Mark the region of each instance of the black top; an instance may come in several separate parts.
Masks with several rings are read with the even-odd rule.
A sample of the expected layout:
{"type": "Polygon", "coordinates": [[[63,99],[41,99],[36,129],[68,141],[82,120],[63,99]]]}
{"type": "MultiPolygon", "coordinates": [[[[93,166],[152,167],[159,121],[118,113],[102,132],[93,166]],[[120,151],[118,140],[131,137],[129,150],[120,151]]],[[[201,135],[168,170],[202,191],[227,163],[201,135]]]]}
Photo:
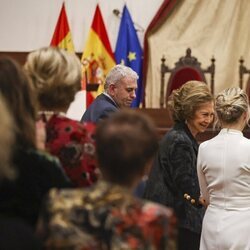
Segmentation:
{"type": "Polygon", "coordinates": [[[202,219],[204,214],[204,210],[198,203],[200,192],[196,168],[198,148],[198,143],[192,135],[185,123],[180,122],[175,124],[173,128],[164,136],[160,144],[160,148],[148,180],[146,186],[144,197],[146,198],[173,208],[177,214],[179,227],[185,228],[197,233],[201,233],[202,219]],[[189,194],[196,202],[193,206],[191,202],[184,199],[184,193],[189,194]]]}
{"type": "Polygon", "coordinates": [[[32,226],[36,226],[37,219],[42,201],[50,188],[55,187],[61,188],[64,187],[70,187],[71,184],[65,175],[56,158],[40,152],[36,150],[25,150],[19,149],[14,156],[14,165],[17,171],[17,177],[14,181],[2,180],[0,187],[0,213],[5,216],[21,218],[32,226]]]}
{"type": "Polygon", "coordinates": [[[2,216],[0,216],[0,249],[3,250],[38,250],[42,249],[42,244],[35,236],[33,231],[31,227],[23,221],[19,219],[15,218],[6,218],[2,216]]]}

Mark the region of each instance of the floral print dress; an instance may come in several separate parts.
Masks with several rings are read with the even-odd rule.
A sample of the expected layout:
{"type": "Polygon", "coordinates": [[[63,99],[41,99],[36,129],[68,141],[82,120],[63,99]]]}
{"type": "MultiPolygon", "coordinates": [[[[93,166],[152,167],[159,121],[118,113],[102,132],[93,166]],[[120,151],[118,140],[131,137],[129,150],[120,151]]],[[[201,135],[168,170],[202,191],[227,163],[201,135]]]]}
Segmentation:
{"type": "Polygon", "coordinates": [[[157,204],[136,198],[130,194],[128,190],[120,186],[111,184],[100,180],[97,184],[87,189],[61,190],[55,189],[51,190],[40,219],[38,227],[38,234],[44,243],[45,249],[100,250],[105,249],[168,249],[168,240],[170,240],[174,218],[172,210],[157,204]]]}
{"type": "Polygon", "coordinates": [[[95,125],[89,122],[83,123],[70,119],[60,114],[53,114],[48,120],[44,115],[43,120],[45,122],[46,134],[46,143],[45,147],[51,154],[58,157],[67,175],[76,187],[87,187],[91,185],[97,181],[99,174],[99,172],[96,166],[95,153],[95,141],[94,137],[95,131],[95,125]]]}

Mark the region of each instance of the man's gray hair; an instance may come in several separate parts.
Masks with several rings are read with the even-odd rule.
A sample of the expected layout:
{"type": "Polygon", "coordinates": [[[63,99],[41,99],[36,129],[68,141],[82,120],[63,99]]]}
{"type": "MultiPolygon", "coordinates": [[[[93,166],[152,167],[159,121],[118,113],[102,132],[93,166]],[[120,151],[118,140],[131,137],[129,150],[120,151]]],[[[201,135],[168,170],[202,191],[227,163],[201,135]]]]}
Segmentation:
{"type": "Polygon", "coordinates": [[[105,91],[112,82],[114,84],[118,83],[121,79],[125,77],[129,77],[136,80],[139,78],[138,74],[133,70],[131,68],[121,64],[118,64],[111,69],[106,78],[104,87],[105,91]]]}

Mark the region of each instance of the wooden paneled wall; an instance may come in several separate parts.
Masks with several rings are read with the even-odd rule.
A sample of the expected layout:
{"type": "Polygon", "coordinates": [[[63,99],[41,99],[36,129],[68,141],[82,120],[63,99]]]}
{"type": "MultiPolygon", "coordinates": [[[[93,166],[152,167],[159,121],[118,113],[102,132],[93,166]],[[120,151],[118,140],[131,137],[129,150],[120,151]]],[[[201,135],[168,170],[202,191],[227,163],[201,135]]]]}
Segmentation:
{"type": "Polygon", "coordinates": [[[23,65],[25,63],[28,53],[29,52],[0,52],[0,56],[6,56],[11,57],[17,61],[21,64],[23,65]]]}
{"type": "MultiPolygon", "coordinates": [[[[28,52],[0,52],[0,56],[7,56],[11,57],[17,61],[22,65],[25,63],[27,56],[30,53],[28,52]]],[[[82,53],[76,53],[79,58],[81,58],[82,53]]]]}
{"type": "MultiPolygon", "coordinates": [[[[168,109],[167,108],[155,109],[148,108],[146,109],[138,109],[139,112],[142,112],[148,115],[155,123],[159,137],[160,140],[164,134],[168,132],[171,128],[173,124],[172,118],[168,109]]],[[[198,134],[197,138],[198,142],[201,142],[212,138],[218,134],[219,130],[217,129],[213,129],[213,127],[211,126],[203,133],[198,134]]],[[[250,128],[246,127],[243,132],[243,133],[246,137],[250,139],[250,128]]]]}

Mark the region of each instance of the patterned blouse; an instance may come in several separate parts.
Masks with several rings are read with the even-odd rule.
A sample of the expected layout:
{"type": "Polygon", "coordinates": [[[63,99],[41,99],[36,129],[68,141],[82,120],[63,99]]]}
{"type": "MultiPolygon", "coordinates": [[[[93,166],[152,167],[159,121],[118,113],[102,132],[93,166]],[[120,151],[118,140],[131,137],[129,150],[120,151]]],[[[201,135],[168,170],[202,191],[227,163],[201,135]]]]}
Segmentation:
{"type": "Polygon", "coordinates": [[[82,123],[68,118],[59,114],[53,114],[50,119],[42,118],[46,123],[46,132],[47,136],[46,145],[46,149],[53,155],[58,157],[67,175],[71,180],[74,185],[78,187],[86,187],[91,185],[97,181],[99,173],[96,167],[95,152],[95,142],[94,137],[95,129],[95,125],[91,123],[82,123]]]}
{"type": "Polygon", "coordinates": [[[97,184],[87,189],[78,189],[64,190],[52,189],[42,212],[38,226],[38,234],[43,241],[46,249],[77,249],[81,250],[124,249],[168,249],[168,240],[173,234],[173,227],[175,220],[171,209],[166,208],[160,205],[133,197],[129,191],[119,186],[108,183],[100,180],[97,184]]]}

